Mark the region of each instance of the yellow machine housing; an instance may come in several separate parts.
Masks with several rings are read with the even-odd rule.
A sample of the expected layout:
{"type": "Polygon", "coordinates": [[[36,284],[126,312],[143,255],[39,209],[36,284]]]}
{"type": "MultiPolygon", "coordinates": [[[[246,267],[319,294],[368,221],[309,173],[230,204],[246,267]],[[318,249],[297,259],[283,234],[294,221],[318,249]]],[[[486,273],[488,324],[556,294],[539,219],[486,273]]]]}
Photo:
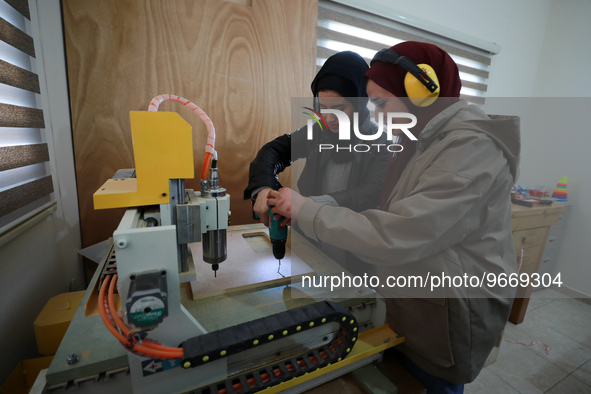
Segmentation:
{"type": "Polygon", "coordinates": [[[93,196],[94,205],[95,209],[104,209],[165,204],[169,203],[169,179],[194,179],[194,168],[192,138],[192,128],[177,112],[161,112],[131,111],[130,116],[135,160],[136,178],[118,179],[109,179],[93,196]],[[163,135],[166,135],[166,143],[163,143],[163,135]]]}

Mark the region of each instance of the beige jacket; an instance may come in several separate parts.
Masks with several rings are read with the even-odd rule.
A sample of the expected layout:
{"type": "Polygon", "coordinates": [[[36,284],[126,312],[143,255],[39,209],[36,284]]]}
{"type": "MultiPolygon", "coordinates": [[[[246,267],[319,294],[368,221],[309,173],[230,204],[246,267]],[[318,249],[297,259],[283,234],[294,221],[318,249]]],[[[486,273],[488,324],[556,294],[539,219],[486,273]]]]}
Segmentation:
{"type": "Polygon", "coordinates": [[[308,201],[302,206],[297,223],[306,236],[347,250],[370,265],[367,272],[379,276],[381,285],[376,289],[386,297],[388,318],[393,330],[407,339],[400,349],[412,360],[427,372],[455,383],[467,383],[475,379],[506,323],[515,289],[508,287],[490,287],[484,278],[493,279],[516,272],[516,260],[510,225],[510,190],[517,177],[520,146],[518,117],[488,116],[478,108],[462,100],[444,110],[429,122],[419,137],[417,152],[410,161],[391,195],[386,211],[372,210],[356,213],[345,208],[324,206],[308,201]],[[395,287],[385,285],[387,276],[418,276],[425,278],[426,289],[417,286],[395,287]],[[429,279],[436,276],[464,278],[463,282],[447,282],[448,286],[431,289],[429,279]],[[480,287],[475,277],[484,284],[480,287]]]}

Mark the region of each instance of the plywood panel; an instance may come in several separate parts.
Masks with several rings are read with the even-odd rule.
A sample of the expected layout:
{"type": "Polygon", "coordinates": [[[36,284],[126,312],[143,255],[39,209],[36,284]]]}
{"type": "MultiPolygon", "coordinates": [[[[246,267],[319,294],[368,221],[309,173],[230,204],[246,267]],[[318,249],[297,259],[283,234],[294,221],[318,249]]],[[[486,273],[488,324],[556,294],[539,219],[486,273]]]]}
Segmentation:
{"type": "MultiPolygon", "coordinates": [[[[119,169],[133,167],[133,154],[128,111],[146,110],[152,97],[168,93],[185,97],[205,110],[213,121],[217,132],[216,147],[219,153],[220,183],[231,195],[232,224],[251,223],[249,202],[242,201],[242,192],[247,182],[248,164],[254,157],[259,147],[269,140],[290,131],[290,97],[310,96],[309,86],[315,72],[317,0],[255,0],[246,3],[208,0],[140,0],[114,1],[63,0],[63,4],[68,71],[83,244],[87,246],[108,238],[117,226],[123,210],[93,211],[92,194],[119,169]]],[[[178,104],[168,102],[161,105],[160,110],[177,111],[193,128],[196,174],[200,173],[207,131],[198,117],[178,104]]],[[[284,184],[289,184],[289,171],[280,178],[284,184]]],[[[187,182],[187,187],[199,188],[196,182],[187,182]]]]}
{"type": "Polygon", "coordinates": [[[300,257],[287,247],[285,257],[281,262],[280,270],[278,260],[274,258],[267,230],[261,229],[257,230],[247,229],[227,232],[228,252],[227,260],[219,265],[219,269],[215,277],[210,264],[206,263],[202,260],[202,246],[198,243],[190,244],[190,249],[194,260],[197,279],[191,283],[192,292],[194,299],[206,298],[214,296],[234,294],[275,286],[288,285],[302,275],[314,275],[313,270],[300,257]]]}

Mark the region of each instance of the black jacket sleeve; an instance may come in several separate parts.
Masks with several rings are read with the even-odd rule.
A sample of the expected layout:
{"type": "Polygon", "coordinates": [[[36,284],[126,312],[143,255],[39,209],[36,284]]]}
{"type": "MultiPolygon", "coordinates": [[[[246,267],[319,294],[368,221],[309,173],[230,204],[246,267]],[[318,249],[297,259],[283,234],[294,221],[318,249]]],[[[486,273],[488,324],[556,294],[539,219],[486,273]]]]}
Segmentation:
{"type": "Polygon", "coordinates": [[[282,186],[278,179],[278,174],[282,172],[285,168],[291,165],[292,161],[300,157],[303,157],[305,149],[302,149],[299,142],[301,140],[300,135],[304,132],[302,128],[291,134],[285,134],[265,144],[258,152],[254,160],[250,163],[249,172],[249,182],[244,192],[243,199],[251,199],[252,192],[262,187],[270,187],[276,190],[282,186]],[[292,135],[294,143],[292,148],[292,135]]]}

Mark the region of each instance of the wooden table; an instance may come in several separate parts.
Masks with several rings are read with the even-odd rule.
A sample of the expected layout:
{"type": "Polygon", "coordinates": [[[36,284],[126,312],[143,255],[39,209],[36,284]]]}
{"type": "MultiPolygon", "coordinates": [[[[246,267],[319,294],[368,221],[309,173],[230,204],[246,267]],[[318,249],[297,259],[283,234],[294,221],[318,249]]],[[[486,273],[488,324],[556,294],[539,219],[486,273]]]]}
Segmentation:
{"type": "MultiPolygon", "coordinates": [[[[512,204],[511,226],[518,266],[520,265],[519,273],[526,273],[530,275],[538,271],[551,226],[557,223],[565,207],[560,205],[535,205],[532,207],[528,207],[512,204]],[[521,258],[523,250],[523,259],[521,258]]],[[[513,305],[509,318],[509,321],[515,324],[519,324],[523,321],[527,308],[532,289],[531,283],[528,287],[519,287],[513,305]]]]}

